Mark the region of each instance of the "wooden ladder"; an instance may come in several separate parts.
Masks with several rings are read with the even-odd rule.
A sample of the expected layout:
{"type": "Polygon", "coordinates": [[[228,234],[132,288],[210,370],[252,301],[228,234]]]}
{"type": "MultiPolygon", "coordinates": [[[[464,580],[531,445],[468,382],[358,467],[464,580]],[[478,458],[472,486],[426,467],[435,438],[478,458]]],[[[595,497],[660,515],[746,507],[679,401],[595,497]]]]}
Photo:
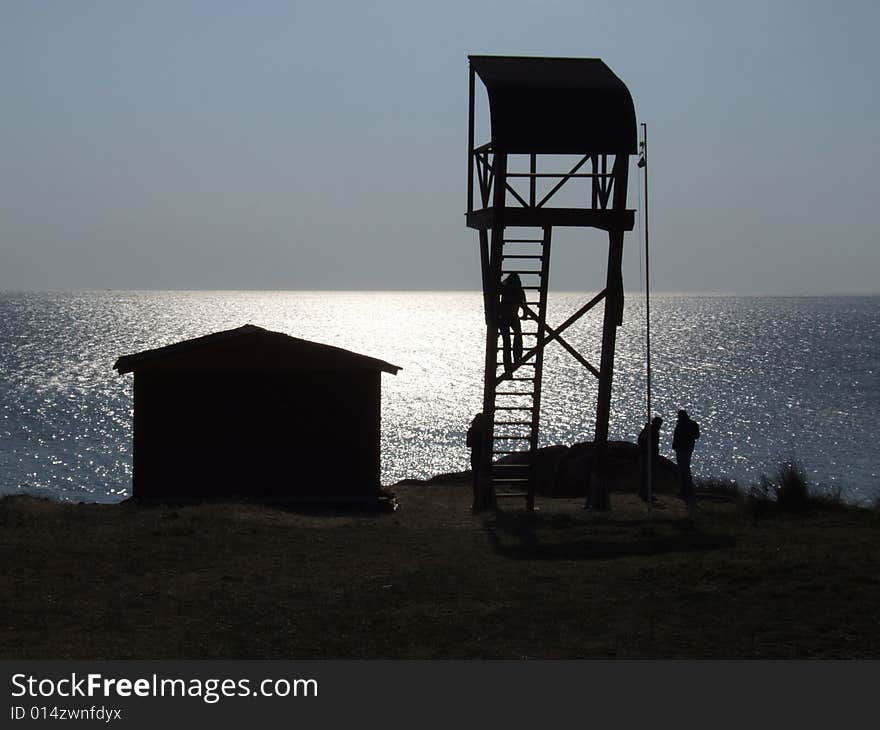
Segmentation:
{"type": "Polygon", "coordinates": [[[502,280],[513,272],[520,276],[526,300],[522,321],[523,355],[518,361],[513,354],[512,373],[506,374],[504,369],[503,344],[499,329],[495,326],[495,364],[488,361],[485,376],[485,388],[492,393],[491,412],[486,414],[490,432],[489,476],[496,498],[525,498],[528,511],[534,509],[536,482],[536,454],[538,443],[543,357],[543,341],[546,315],[551,235],[551,226],[535,229],[535,236],[502,239],[500,266],[493,267],[498,274],[495,291],[500,293],[502,280]]]}

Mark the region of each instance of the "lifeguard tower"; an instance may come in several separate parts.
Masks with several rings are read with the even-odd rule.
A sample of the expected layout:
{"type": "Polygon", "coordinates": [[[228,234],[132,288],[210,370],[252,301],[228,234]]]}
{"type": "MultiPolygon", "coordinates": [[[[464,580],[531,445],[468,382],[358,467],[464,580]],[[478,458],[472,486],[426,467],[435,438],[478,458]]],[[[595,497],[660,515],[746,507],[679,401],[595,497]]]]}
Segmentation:
{"type": "Polygon", "coordinates": [[[544,347],[555,340],[598,379],[593,462],[590,497],[592,507],[607,508],[606,457],[616,334],[623,312],[622,261],[624,233],[633,229],[634,211],[626,209],[629,156],[637,153],[637,131],[633,101],[625,84],[599,59],[469,56],[469,148],[467,225],[479,232],[481,268],[487,330],[483,404],[484,426],[477,508],[492,508],[500,497],[524,497],[529,511],[534,507],[544,347]],[[546,323],[552,230],[557,226],[597,228],[608,232],[606,287],[557,326],[546,323]],[[513,272],[519,275],[525,295],[522,356],[515,358],[510,372],[504,371],[498,317],[502,281],[513,272]],[[600,362],[597,368],[564,339],[565,330],[600,303],[604,308],[600,362]],[[478,75],[488,94],[491,134],[489,142],[475,144],[475,82],[478,75]],[[567,206],[553,206],[564,190],[567,206]]]}

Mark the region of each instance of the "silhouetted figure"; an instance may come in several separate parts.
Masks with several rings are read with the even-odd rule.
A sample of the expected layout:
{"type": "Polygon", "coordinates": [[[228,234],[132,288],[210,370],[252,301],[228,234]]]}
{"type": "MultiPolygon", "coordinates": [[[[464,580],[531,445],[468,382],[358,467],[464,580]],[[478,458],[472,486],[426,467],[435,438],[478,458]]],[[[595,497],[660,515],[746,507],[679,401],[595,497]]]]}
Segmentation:
{"type": "Polygon", "coordinates": [[[471,450],[470,460],[473,480],[474,509],[477,505],[477,497],[479,490],[480,470],[480,466],[482,462],[482,453],[485,428],[484,414],[481,412],[475,415],[467,432],[466,439],[466,444],[471,450]]]}
{"type": "MultiPolygon", "coordinates": [[[[650,467],[652,483],[656,483],[659,464],[659,450],[660,430],[663,421],[661,417],[655,416],[650,423],[645,425],[638,437],[640,481],[639,496],[644,501],[648,501],[648,470],[650,467]]],[[[652,500],[656,498],[652,495],[652,500]]]]}
{"type": "Polygon", "coordinates": [[[518,362],[522,357],[523,347],[521,326],[519,310],[525,303],[525,294],[518,274],[512,273],[502,282],[501,291],[501,296],[498,313],[498,324],[503,343],[503,356],[505,373],[511,376],[513,369],[512,362],[518,362]],[[511,353],[511,330],[513,334],[513,350],[511,353]]]}
{"type": "Polygon", "coordinates": [[[690,509],[696,505],[694,487],[691,469],[691,460],[696,440],[700,437],[699,425],[691,419],[685,410],[679,410],[677,423],[674,432],[672,445],[676,455],[676,461],[679,469],[680,485],[679,495],[687,504],[690,509]]]}

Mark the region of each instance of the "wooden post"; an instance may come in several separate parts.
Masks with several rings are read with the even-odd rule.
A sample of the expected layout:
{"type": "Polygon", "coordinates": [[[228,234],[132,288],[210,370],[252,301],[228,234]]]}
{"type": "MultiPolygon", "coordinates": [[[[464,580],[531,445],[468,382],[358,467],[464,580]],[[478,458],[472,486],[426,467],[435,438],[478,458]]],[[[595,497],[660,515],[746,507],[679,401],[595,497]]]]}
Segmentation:
{"type": "Polygon", "coordinates": [[[491,236],[491,249],[489,261],[489,277],[488,286],[484,285],[487,321],[484,378],[483,411],[485,424],[482,449],[479,486],[475,509],[493,509],[498,505],[491,477],[494,428],[495,377],[497,361],[498,333],[498,317],[497,313],[499,301],[504,231],[504,212],[506,188],[507,153],[496,152],[493,161],[494,177],[493,200],[493,217],[491,236]]]}
{"type": "Polygon", "coordinates": [[[484,307],[485,319],[487,328],[489,327],[493,317],[491,301],[492,282],[490,263],[489,236],[488,231],[484,229],[479,230],[480,253],[482,284],[482,288],[484,300],[484,307]]]}
{"type": "Polygon", "coordinates": [[[537,323],[538,339],[535,363],[533,389],[535,393],[533,404],[530,446],[531,458],[527,505],[528,512],[534,510],[538,474],[537,467],[538,434],[538,426],[540,415],[541,400],[540,396],[541,390],[540,384],[543,376],[544,332],[546,325],[546,314],[548,294],[550,254],[552,227],[546,225],[543,229],[542,257],[541,262],[541,286],[539,294],[539,318],[537,323]]]}
{"type": "MultiPolygon", "coordinates": [[[[607,448],[617,327],[622,323],[623,302],[622,263],[624,230],[621,226],[609,231],[609,249],[606,278],[606,295],[604,311],[600,373],[595,428],[593,462],[587,504],[595,510],[610,509],[609,492],[610,475],[607,460],[607,448]]],[[[614,162],[613,193],[613,210],[625,210],[628,170],[628,155],[617,155],[614,162]]]]}
{"type": "Polygon", "coordinates": [[[468,172],[467,195],[467,213],[473,212],[473,188],[474,166],[474,135],[475,113],[475,73],[473,67],[469,68],[469,111],[468,134],[468,172]]]}

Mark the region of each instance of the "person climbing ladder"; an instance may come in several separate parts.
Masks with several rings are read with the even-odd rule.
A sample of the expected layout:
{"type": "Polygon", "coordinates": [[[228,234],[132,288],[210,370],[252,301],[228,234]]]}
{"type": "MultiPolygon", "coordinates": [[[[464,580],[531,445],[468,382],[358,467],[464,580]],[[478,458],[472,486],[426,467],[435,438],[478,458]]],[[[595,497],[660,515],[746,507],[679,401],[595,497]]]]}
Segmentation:
{"type": "Polygon", "coordinates": [[[520,309],[525,303],[525,294],[518,274],[512,272],[502,283],[498,319],[498,325],[503,344],[503,358],[505,375],[511,377],[513,370],[513,363],[521,360],[523,352],[523,345],[520,315],[520,309]],[[513,340],[511,348],[511,331],[513,335],[513,340]]]}

